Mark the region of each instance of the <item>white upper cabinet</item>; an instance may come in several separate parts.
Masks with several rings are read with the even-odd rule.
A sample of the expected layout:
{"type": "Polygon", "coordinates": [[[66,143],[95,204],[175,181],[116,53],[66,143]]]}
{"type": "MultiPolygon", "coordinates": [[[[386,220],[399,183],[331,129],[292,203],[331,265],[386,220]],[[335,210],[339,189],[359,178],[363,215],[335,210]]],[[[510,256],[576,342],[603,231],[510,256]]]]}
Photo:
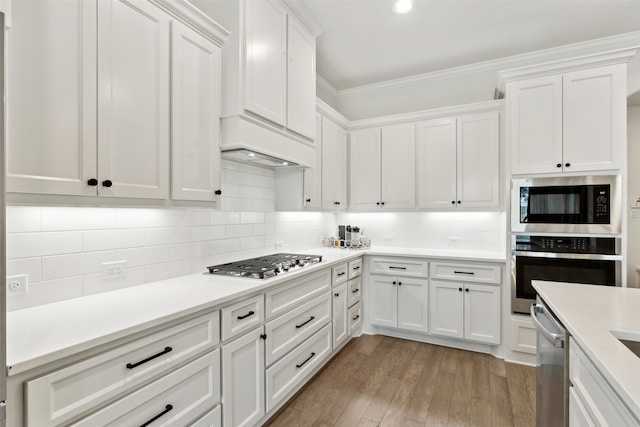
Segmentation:
{"type": "Polygon", "coordinates": [[[321,187],[322,197],[322,207],[326,209],[339,210],[346,210],[347,198],[347,132],[329,119],[322,118],[322,183],[321,187]]]}
{"type": "Polygon", "coordinates": [[[171,199],[190,200],[213,201],[217,200],[216,191],[220,190],[220,119],[221,65],[221,48],[183,24],[173,21],[172,26],[172,108],[171,112],[172,130],[172,169],[171,180],[172,184],[171,199]]]}
{"type": "Polygon", "coordinates": [[[626,139],[626,63],[616,64],[509,82],[507,86],[507,105],[511,151],[511,170],[513,174],[580,172],[619,169],[626,139]]]}
{"type": "Polygon", "coordinates": [[[322,163],[322,117],[319,113],[316,117],[316,137],[315,141],[316,149],[315,163],[312,167],[303,169],[303,207],[318,209],[322,207],[321,198],[322,163]]]}
{"type": "Polygon", "coordinates": [[[414,123],[403,124],[353,131],[350,137],[350,175],[349,208],[355,210],[371,210],[380,208],[389,209],[413,209],[415,205],[415,127],[414,123]]]}
{"type": "Polygon", "coordinates": [[[169,15],[147,2],[129,2],[124,0],[98,1],[98,193],[102,195],[144,198],[167,198],[169,189],[169,65],[169,15]]]}
{"type": "Polygon", "coordinates": [[[500,148],[499,111],[463,115],[456,118],[437,119],[419,122],[417,126],[416,159],[417,165],[417,208],[451,208],[455,207],[470,208],[494,208],[499,206],[500,148]]]}
{"type": "Polygon", "coordinates": [[[299,134],[313,139],[316,132],[315,126],[316,102],[316,70],[315,55],[316,43],[315,38],[294,16],[288,15],[288,21],[287,72],[287,128],[299,134]]]}
{"type": "Polygon", "coordinates": [[[244,2],[245,8],[244,97],[244,109],[252,112],[279,125],[286,126],[287,110],[287,16],[285,5],[278,1],[262,1],[248,0],[244,2]]]}
{"type": "Polygon", "coordinates": [[[96,149],[96,38],[97,30],[95,2],[79,0],[61,2],[45,2],[23,1],[13,2],[13,27],[7,34],[7,130],[6,156],[7,192],[96,195],[96,188],[88,185],[87,180],[97,178],[96,149]]]}

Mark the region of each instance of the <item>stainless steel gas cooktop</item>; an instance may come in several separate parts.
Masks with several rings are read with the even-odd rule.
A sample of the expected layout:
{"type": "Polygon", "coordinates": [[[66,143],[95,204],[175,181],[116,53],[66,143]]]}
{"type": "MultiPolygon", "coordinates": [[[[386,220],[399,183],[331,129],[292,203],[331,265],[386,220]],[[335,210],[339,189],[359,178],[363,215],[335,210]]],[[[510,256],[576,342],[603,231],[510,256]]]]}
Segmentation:
{"type": "Polygon", "coordinates": [[[282,253],[278,253],[270,255],[248,259],[240,261],[212,266],[208,266],[209,273],[214,274],[241,277],[260,279],[266,279],[284,273],[301,268],[307,265],[322,262],[322,255],[317,255],[282,253]]]}

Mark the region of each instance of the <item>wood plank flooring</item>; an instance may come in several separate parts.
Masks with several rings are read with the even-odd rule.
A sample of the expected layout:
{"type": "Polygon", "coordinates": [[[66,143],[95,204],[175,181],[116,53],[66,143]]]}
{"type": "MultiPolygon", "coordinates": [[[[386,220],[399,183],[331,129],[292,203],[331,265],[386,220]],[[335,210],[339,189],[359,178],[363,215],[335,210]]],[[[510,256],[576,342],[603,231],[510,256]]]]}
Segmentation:
{"type": "Polygon", "coordinates": [[[508,363],[489,355],[377,335],[364,335],[352,341],[311,381],[268,422],[269,427],[336,426],[485,426],[489,427],[511,426],[526,427],[535,425],[535,368],[508,363]]]}

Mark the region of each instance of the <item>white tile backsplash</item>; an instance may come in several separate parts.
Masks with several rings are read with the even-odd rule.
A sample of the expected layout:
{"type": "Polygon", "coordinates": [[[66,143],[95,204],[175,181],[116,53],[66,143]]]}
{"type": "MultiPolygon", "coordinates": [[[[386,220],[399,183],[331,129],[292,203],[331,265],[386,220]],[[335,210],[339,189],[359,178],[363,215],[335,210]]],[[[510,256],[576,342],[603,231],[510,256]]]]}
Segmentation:
{"type": "Polygon", "coordinates": [[[29,275],[29,293],[19,295],[8,295],[7,306],[9,311],[204,271],[206,266],[241,258],[256,256],[266,248],[275,251],[276,242],[283,244],[276,250],[284,252],[309,249],[320,246],[322,236],[336,235],[337,224],[359,225],[366,236],[372,238],[374,245],[401,246],[450,249],[476,249],[494,251],[504,249],[505,217],[501,212],[361,213],[275,212],[274,171],[224,160],[222,174],[222,209],[190,208],[45,207],[7,206],[7,270],[9,275],[25,274],[29,275]],[[120,276],[104,276],[102,262],[127,261],[126,273],[120,276]]]}

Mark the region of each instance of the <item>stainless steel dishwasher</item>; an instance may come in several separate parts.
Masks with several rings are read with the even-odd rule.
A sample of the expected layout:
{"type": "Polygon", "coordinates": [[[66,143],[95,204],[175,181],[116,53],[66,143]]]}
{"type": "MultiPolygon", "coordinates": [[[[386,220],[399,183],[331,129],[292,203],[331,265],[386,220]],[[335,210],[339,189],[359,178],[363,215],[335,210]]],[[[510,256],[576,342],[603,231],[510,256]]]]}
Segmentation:
{"type": "Polygon", "coordinates": [[[531,305],[530,311],[532,320],[537,330],[537,347],[536,360],[537,370],[536,393],[536,423],[538,427],[568,426],[568,351],[567,347],[569,334],[561,323],[538,296],[535,304],[531,305]]]}

